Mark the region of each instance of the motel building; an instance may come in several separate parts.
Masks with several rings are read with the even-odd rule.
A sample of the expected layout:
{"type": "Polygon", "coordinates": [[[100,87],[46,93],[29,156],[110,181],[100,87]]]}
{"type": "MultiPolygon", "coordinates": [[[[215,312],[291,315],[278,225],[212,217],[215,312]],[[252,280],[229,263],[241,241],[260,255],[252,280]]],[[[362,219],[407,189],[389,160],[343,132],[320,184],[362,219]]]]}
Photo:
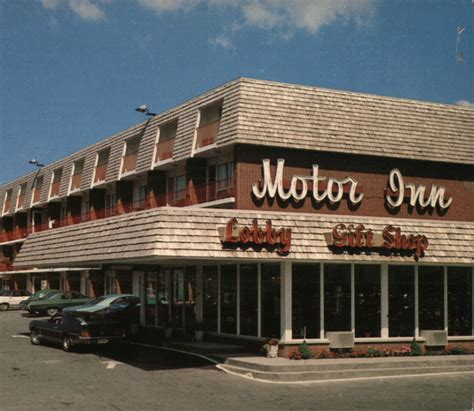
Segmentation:
{"type": "Polygon", "coordinates": [[[3,288],[37,290],[43,288],[76,290],[93,297],[111,293],[134,293],[141,297],[141,326],[150,330],[171,326],[178,335],[191,335],[197,322],[203,324],[207,338],[259,341],[270,337],[279,338],[282,356],[305,339],[314,349],[349,346],[395,347],[416,340],[427,346],[454,344],[474,348],[474,110],[465,107],[239,78],[79,151],[0,187],[0,280],[3,288]]]}

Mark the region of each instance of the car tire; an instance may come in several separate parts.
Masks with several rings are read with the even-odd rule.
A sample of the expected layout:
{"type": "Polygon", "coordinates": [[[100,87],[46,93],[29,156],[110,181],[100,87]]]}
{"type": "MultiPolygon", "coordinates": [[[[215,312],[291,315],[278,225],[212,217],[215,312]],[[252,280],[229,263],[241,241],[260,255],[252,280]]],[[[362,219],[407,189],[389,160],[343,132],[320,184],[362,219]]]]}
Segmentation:
{"type": "Polygon", "coordinates": [[[67,336],[69,335],[64,335],[62,339],[62,347],[65,352],[69,352],[73,351],[73,345],[71,337],[67,336]]]}
{"type": "Polygon", "coordinates": [[[0,311],[7,311],[9,307],[10,306],[6,303],[2,303],[1,305],[0,303],[0,311]]]}
{"type": "Polygon", "coordinates": [[[41,335],[39,331],[35,329],[31,330],[30,338],[30,342],[34,345],[40,345],[41,343],[41,335]]]}
{"type": "Polygon", "coordinates": [[[48,308],[47,308],[46,312],[48,316],[52,317],[53,316],[59,312],[58,308],[54,307],[50,307],[48,308]]]}

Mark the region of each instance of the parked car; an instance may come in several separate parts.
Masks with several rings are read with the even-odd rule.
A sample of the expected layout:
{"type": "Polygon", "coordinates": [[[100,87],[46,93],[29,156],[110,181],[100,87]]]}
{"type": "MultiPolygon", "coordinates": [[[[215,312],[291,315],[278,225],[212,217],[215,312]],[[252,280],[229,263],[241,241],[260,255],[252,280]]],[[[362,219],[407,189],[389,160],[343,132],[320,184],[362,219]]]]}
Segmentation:
{"type": "Polygon", "coordinates": [[[54,294],[61,293],[61,290],[49,289],[43,289],[45,290],[40,290],[31,295],[29,298],[20,302],[20,308],[24,310],[28,310],[28,304],[34,301],[42,300],[50,297],[54,294]]]}
{"type": "Polygon", "coordinates": [[[35,314],[46,314],[49,316],[53,316],[58,313],[62,311],[65,307],[74,306],[87,303],[91,300],[84,295],[80,293],[73,291],[67,291],[54,294],[45,299],[41,300],[34,301],[28,304],[28,312],[35,314]]]}
{"type": "Polygon", "coordinates": [[[24,300],[27,297],[31,295],[30,291],[24,290],[4,290],[0,298],[0,310],[5,311],[11,308],[20,308],[20,302],[24,300]]]}
{"type": "Polygon", "coordinates": [[[64,351],[72,351],[77,345],[102,345],[120,341],[123,337],[123,332],[118,322],[106,320],[93,314],[84,313],[86,314],[79,316],[72,314],[57,314],[49,319],[43,320],[34,320],[30,322],[29,328],[31,333],[30,340],[32,344],[37,345],[46,342],[61,344],[64,351]]]}
{"type": "Polygon", "coordinates": [[[96,312],[101,311],[112,306],[121,307],[125,308],[130,305],[135,305],[139,302],[139,298],[131,294],[113,294],[99,297],[92,300],[88,303],[78,306],[67,307],[63,311],[63,313],[78,312],[96,312]]]}

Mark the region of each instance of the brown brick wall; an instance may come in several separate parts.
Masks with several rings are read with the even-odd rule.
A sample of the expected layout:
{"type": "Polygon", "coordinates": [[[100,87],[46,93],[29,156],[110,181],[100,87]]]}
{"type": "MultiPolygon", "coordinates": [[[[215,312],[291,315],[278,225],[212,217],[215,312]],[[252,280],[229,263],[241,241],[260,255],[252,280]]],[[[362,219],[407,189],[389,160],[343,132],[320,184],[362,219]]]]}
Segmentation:
{"type": "Polygon", "coordinates": [[[236,202],[235,207],[240,209],[313,213],[424,219],[436,219],[466,221],[474,221],[474,166],[469,166],[398,159],[391,159],[343,154],[280,149],[240,145],[235,148],[235,156],[237,183],[236,202]],[[357,208],[350,206],[346,195],[339,204],[333,206],[327,202],[315,203],[309,193],[306,199],[299,203],[266,199],[258,201],[252,194],[252,185],[262,179],[262,159],[271,159],[272,168],[274,172],[278,158],[285,159],[284,180],[290,180],[294,174],[308,176],[312,175],[312,164],[319,164],[319,175],[341,179],[350,176],[358,181],[363,190],[364,198],[357,208]],[[388,185],[389,172],[396,167],[402,172],[405,184],[409,183],[426,185],[428,194],[432,185],[442,186],[446,187],[447,199],[450,195],[453,199],[449,208],[443,212],[429,208],[422,210],[411,208],[406,202],[395,212],[385,205],[385,190],[388,185]]]}

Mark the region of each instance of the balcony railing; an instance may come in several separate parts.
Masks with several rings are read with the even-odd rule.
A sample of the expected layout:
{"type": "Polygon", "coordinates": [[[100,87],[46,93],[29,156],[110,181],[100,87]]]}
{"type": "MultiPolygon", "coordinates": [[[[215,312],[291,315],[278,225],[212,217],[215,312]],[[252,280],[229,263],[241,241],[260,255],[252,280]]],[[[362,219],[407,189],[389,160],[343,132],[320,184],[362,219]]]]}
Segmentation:
{"type": "Polygon", "coordinates": [[[82,177],[82,172],[81,174],[77,174],[72,176],[71,182],[71,186],[70,190],[72,191],[80,189],[82,177]]]}
{"type": "Polygon", "coordinates": [[[18,209],[22,209],[24,206],[25,195],[24,194],[20,194],[17,200],[17,207],[18,209]]]}
{"type": "Polygon", "coordinates": [[[50,197],[55,197],[59,195],[60,183],[60,181],[57,181],[52,183],[51,188],[50,197]]]}
{"type": "Polygon", "coordinates": [[[105,181],[107,169],[107,163],[104,164],[98,165],[96,166],[95,172],[94,183],[99,183],[97,182],[105,181]]]}
{"type": "Polygon", "coordinates": [[[118,202],[114,207],[95,209],[91,207],[88,212],[80,214],[70,215],[62,219],[51,220],[43,224],[39,224],[26,228],[17,228],[17,229],[0,233],[0,243],[22,239],[26,238],[31,233],[78,224],[82,222],[91,221],[105,218],[168,205],[178,207],[190,206],[218,200],[234,196],[234,179],[227,179],[213,182],[209,184],[190,187],[174,192],[170,192],[158,195],[151,195],[147,198],[133,202],[125,203],[118,202]]]}
{"type": "Polygon", "coordinates": [[[122,173],[127,173],[135,170],[137,160],[138,152],[135,152],[124,156],[123,159],[122,173]]]}
{"type": "Polygon", "coordinates": [[[3,213],[7,213],[10,212],[11,204],[11,200],[9,199],[5,201],[4,206],[3,213]]]}
{"type": "Polygon", "coordinates": [[[0,271],[8,271],[12,269],[12,262],[10,258],[4,257],[2,258],[0,258],[0,271]]]}
{"type": "Polygon", "coordinates": [[[171,139],[160,142],[159,141],[156,145],[156,151],[155,162],[162,161],[163,161],[172,157],[173,150],[174,144],[174,138],[171,139]]]}
{"type": "Polygon", "coordinates": [[[200,148],[215,143],[219,130],[220,120],[217,120],[206,125],[200,126],[197,130],[197,135],[196,148],[200,148]]]}

